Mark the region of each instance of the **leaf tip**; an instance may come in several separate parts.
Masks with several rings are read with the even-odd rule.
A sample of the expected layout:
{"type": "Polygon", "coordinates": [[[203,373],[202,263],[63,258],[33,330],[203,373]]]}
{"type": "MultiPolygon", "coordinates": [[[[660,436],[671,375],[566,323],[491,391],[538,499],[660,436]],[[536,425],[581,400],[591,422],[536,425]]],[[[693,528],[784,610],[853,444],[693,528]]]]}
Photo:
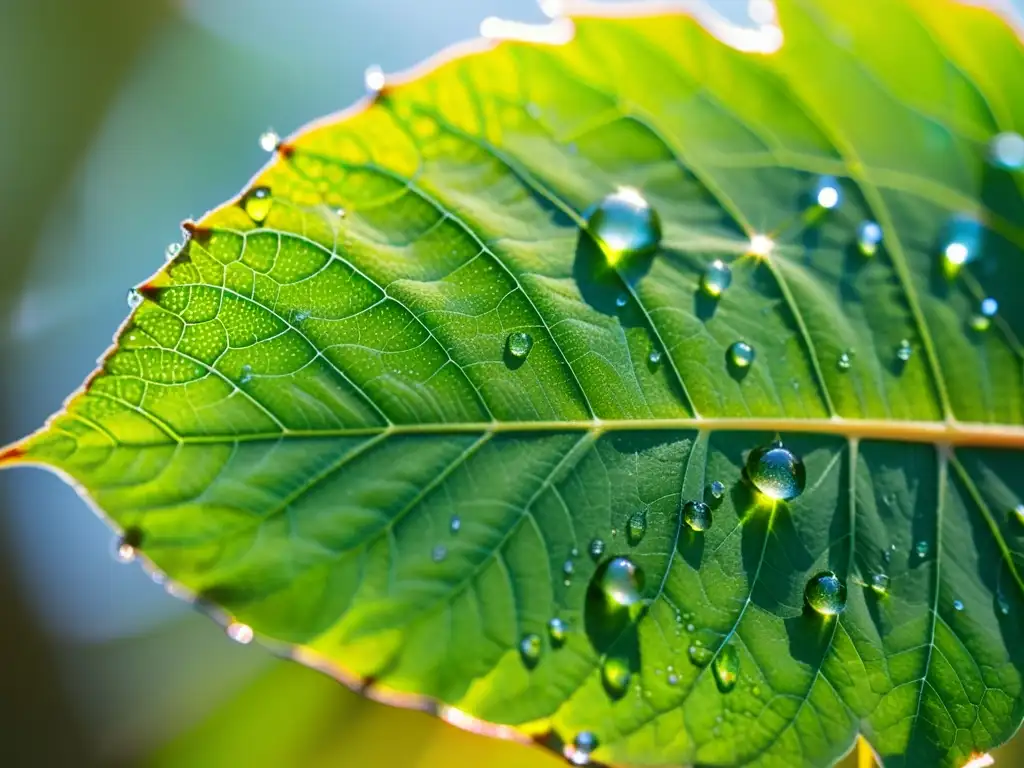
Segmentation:
{"type": "Polygon", "coordinates": [[[282,142],[277,146],[277,151],[281,158],[285,159],[289,159],[295,154],[295,145],[287,142],[282,142]]]}
{"type": "Polygon", "coordinates": [[[0,450],[0,467],[8,466],[17,463],[25,457],[26,453],[25,449],[19,444],[15,444],[0,450]]]}

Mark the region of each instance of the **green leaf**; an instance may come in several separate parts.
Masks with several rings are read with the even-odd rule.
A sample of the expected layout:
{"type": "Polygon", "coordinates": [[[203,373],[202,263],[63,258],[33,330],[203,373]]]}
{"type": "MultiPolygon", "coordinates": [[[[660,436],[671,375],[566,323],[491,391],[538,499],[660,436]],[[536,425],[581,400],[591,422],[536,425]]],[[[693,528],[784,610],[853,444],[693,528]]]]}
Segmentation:
{"type": "Polygon", "coordinates": [[[684,14],[581,13],[568,44],[505,42],[464,49],[341,116],[313,125],[285,143],[243,196],[191,225],[184,249],[139,290],[137,305],[99,369],[43,430],[0,455],[0,463],[39,463],[65,474],[152,562],[217,613],[372,695],[404,706],[430,707],[461,726],[568,750],[581,731],[596,735],[595,761],[634,765],[830,765],[863,733],[889,766],[954,765],[1009,738],[1022,722],[1024,659],[1024,475],[1024,301],[1024,174],[992,163],[989,143],[997,134],[1024,130],[1024,53],[1018,33],[992,12],[941,0],[861,0],[855,3],[778,2],[785,42],[777,53],[740,52],[684,14]],[[614,261],[582,229],[591,206],[622,186],[638,188],[660,217],[663,239],[654,256],[614,261]],[[749,452],[779,437],[805,464],[807,489],[787,503],[758,494],[743,473],[749,452]],[[844,613],[822,617],[804,605],[805,584],[822,570],[835,572],[848,594],[844,613]],[[717,301],[701,290],[701,274],[715,258],[731,264],[732,284],[717,301]],[[708,500],[714,524],[698,533],[681,521],[684,502],[708,500]],[[857,228],[874,220],[885,238],[873,257],[858,251],[857,228]],[[812,198],[822,175],[838,179],[839,205],[827,211],[812,198]],[[727,349],[741,339],[756,352],[749,368],[728,364],[727,349]],[[627,607],[612,610],[600,583],[617,575],[627,607]],[[643,601],[632,601],[626,566],[608,568],[612,557],[628,557],[643,601]],[[987,330],[974,317],[984,296],[1000,302],[987,330]],[[548,635],[551,618],[567,623],[564,642],[548,635]]]}

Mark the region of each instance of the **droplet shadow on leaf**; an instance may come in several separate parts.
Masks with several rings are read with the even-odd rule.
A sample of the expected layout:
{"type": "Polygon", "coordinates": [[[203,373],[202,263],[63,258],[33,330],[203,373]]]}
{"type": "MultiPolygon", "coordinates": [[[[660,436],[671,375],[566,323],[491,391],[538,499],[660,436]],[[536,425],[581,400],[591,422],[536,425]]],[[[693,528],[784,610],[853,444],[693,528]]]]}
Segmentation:
{"type": "Polygon", "coordinates": [[[632,301],[621,307],[619,300],[627,291],[628,286],[637,284],[649,271],[655,254],[634,256],[615,267],[610,266],[599,244],[586,230],[580,230],[573,267],[573,276],[584,300],[598,311],[608,315],[618,315],[624,324],[631,326],[641,325],[643,321],[632,301]]]}
{"type": "MultiPolygon", "coordinates": [[[[588,586],[584,615],[584,625],[587,636],[598,655],[615,658],[624,662],[633,676],[640,671],[640,647],[638,631],[638,623],[648,608],[641,602],[631,606],[623,606],[610,602],[602,584],[609,565],[615,558],[603,562],[596,570],[588,586]]],[[[623,692],[608,690],[609,695],[619,698],[623,692]]],[[[643,588],[642,573],[639,585],[643,588]]]]}

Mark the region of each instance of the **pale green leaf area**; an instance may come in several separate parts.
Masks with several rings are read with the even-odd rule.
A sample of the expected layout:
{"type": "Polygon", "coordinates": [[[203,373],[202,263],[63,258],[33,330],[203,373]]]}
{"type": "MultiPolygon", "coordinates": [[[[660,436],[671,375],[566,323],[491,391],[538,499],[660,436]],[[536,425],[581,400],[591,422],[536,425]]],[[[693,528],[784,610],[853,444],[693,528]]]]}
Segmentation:
{"type": "Polygon", "coordinates": [[[137,292],[132,314],[94,377],[42,431],[0,455],[0,462],[48,465],[66,475],[156,568],[262,640],[390,702],[432,708],[458,724],[500,735],[529,737],[579,759],[617,765],[832,765],[863,734],[887,766],[957,765],[1009,739],[1024,717],[1024,511],[1024,347],[1024,173],[994,149],[994,136],[1024,131],[1024,51],[1019,34],[993,12],[942,0],[779,1],[783,48],[773,54],[739,52],[686,16],[582,12],[567,44],[494,43],[459,52],[414,77],[390,84],[361,107],[291,136],[241,196],[193,225],[182,251],[137,292]],[[581,230],[601,200],[626,186],[658,215],[663,236],[652,255],[634,258],[581,230]],[[778,438],[805,466],[806,488],[789,501],[771,501],[744,471],[749,452],[778,438]],[[731,267],[731,285],[715,299],[700,282],[716,258],[731,267]],[[712,523],[702,531],[683,522],[686,501],[707,502],[712,523]],[[883,238],[874,250],[857,239],[862,224],[876,222],[883,238]],[[808,582],[826,570],[838,578],[816,582],[825,597],[804,601],[808,582]],[[740,340],[755,354],[746,368],[727,350],[740,340]]]}

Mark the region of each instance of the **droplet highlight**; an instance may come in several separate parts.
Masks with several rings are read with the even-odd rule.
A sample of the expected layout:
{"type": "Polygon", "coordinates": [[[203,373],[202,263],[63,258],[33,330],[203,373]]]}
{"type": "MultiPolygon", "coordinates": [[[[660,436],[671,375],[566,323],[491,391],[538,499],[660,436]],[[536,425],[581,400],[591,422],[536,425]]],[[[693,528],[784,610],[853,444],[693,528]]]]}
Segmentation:
{"type": "Polygon", "coordinates": [[[251,643],[254,638],[254,632],[250,626],[240,622],[234,621],[229,623],[225,630],[228,637],[235,642],[245,645],[251,643]]]}
{"type": "Polygon", "coordinates": [[[956,598],[953,602],[953,608],[959,612],[964,610],[964,605],[962,601],[956,598]]]}
{"type": "Polygon", "coordinates": [[[244,202],[244,209],[253,222],[257,224],[262,224],[266,219],[270,211],[272,204],[271,192],[269,188],[264,186],[253,188],[245,197],[244,202]]]}
{"type": "Polygon", "coordinates": [[[818,181],[815,188],[815,200],[818,206],[823,209],[830,210],[836,208],[841,201],[841,190],[838,182],[836,178],[832,176],[821,176],[818,181]]]}
{"type": "Polygon", "coordinates": [[[562,646],[565,642],[568,636],[569,629],[567,624],[562,618],[554,617],[548,621],[548,632],[552,645],[557,648],[562,646]]]}
{"type": "Polygon", "coordinates": [[[662,236],[660,216],[638,190],[630,187],[622,187],[604,198],[587,212],[587,229],[599,244],[609,265],[614,267],[624,261],[651,253],[658,247],[662,236]]]}
{"type": "Polygon", "coordinates": [[[841,613],[846,608],[847,592],[846,587],[832,571],[823,571],[814,576],[807,584],[805,590],[805,602],[813,611],[823,616],[835,616],[841,613]]]}
{"type": "Polygon", "coordinates": [[[617,657],[609,657],[603,662],[601,670],[603,682],[607,691],[614,697],[620,697],[625,694],[632,676],[628,664],[624,659],[617,657]]]}
{"type": "Polygon", "coordinates": [[[643,572],[630,559],[623,557],[617,557],[610,561],[601,576],[599,586],[607,602],[613,607],[627,608],[635,605],[641,601],[641,590],[643,586],[643,572]]]}
{"type": "Polygon", "coordinates": [[[871,589],[877,594],[881,596],[888,594],[890,583],[890,577],[884,573],[876,573],[872,575],[871,582],[871,589]]]}
{"type": "Polygon", "coordinates": [[[739,676],[740,660],[737,650],[731,645],[726,644],[719,650],[712,663],[712,670],[717,686],[722,693],[729,693],[735,686],[739,676]]]}
{"type": "Polygon", "coordinates": [[[683,506],[682,512],[684,521],[691,530],[698,532],[702,532],[711,527],[712,521],[712,511],[708,504],[698,500],[688,500],[683,506]]]}
{"type": "Polygon", "coordinates": [[[701,289],[707,295],[715,299],[720,298],[729,287],[732,280],[731,268],[722,260],[716,259],[707,266],[701,278],[701,289]]]}
{"type": "Polygon", "coordinates": [[[461,529],[462,523],[461,518],[457,515],[452,515],[450,520],[449,527],[450,533],[454,534],[458,533],[461,529]]]}
{"type": "Polygon", "coordinates": [[[801,494],[805,487],[806,473],[803,461],[783,445],[779,440],[769,445],[760,447],[751,451],[746,461],[746,474],[751,483],[764,495],[774,500],[792,500],[801,494]]]}
{"type": "Polygon", "coordinates": [[[928,555],[930,547],[927,541],[921,540],[916,543],[915,547],[915,551],[918,557],[922,559],[928,555]]]}
{"type": "Polygon", "coordinates": [[[848,371],[852,365],[852,357],[848,351],[842,352],[837,360],[837,368],[842,372],[848,371]]]}
{"type": "Polygon", "coordinates": [[[635,545],[640,543],[647,529],[647,514],[646,510],[642,508],[635,511],[629,517],[626,528],[627,536],[631,544],[635,545]]]}
{"type": "Polygon", "coordinates": [[[141,292],[134,287],[127,292],[126,301],[130,309],[135,309],[143,303],[144,298],[141,292]]]}
{"type": "Polygon", "coordinates": [[[658,366],[662,359],[662,352],[656,349],[650,351],[648,357],[648,361],[651,366],[658,366]]]}
{"type": "Polygon", "coordinates": [[[590,543],[588,550],[591,557],[595,560],[601,559],[605,551],[605,544],[603,540],[599,538],[595,538],[590,543]]]}
{"type": "Polygon", "coordinates": [[[857,244],[859,249],[863,255],[869,257],[874,256],[883,239],[883,233],[880,225],[873,221],[867,220],[858,225],[857,234],[857,244]]]}
{"type": "Polygon", "coordinates": [[[533,338],[529,333],[518,331],[509,334],[506,341],[506,348],[509,355],[516,360],[525,360],[532,348],[533,344],[533,338]]]}
{"type": "Polygon", "coordinates": [[[136,547],[126,535],[115,539],[113,550],[113,556],[116,562],[123,564],[129,564],[135,561],[137,555],[137,551],[136,547]]]}
{"type": "Polygon", "coordinates": [[[722,498],[725,492],[725,485],[720,481],[711,481],[709,488],[709,493],[713,499],[718,500],[722,498]]]}
{"type": "Polygon", "coordinates": [[[570,763],[576,766],[586,766],[590,764],[592,754],[599,744],[597,737],[591,731],[582,731],[576,735],[573,741],[572,749],[567,751],[567,757],[570,763]]]}
{"type": "Polygon", "coordinates": [[[899,361],[904,363],[909,361],[911,358],[913,353],[913,349],[908,339],[902,339],[896,349],[896,357],[899,361]]]}
{"type": "Polygon", "coordinates": [[[529,667],[535,666],[540,659],[542,648],[542,642],[540,637],[534,633],[529,633],[522,637],[519,644],[519,649],[520,655],[525,665],[529,667]]]}
{"type": "Polygon", "coordinates": [[[1020,504],[1017,504],[1013,509],[1012,513],[1020,525],[1024,525],[1024,503],[1020,504]]]}
{"type": "Polygon", "coordinates": [[[280,143],[280,136],[270,128],[259,135],[258,144],[263,151],[268,153],[273,152],[277,149],[280,143]]]}
{"type": "Polygon", "coordinates": [[[378,65],[371,65],[364,71],[364,85],[367,91],[371,96],[379,94],[385,88],[386,78],[382,68],[378,65]]]}
{"type": "Polygon", "coordinates": [[[1015,132],[1002,132],[993,137],[989,144],[989,153],[990,161],[998,167],[1013,171],[1024,169],[1024,137],[1015,132]]]}
{"type": "Polygon", "coordinates": [[[736,341],[728,348],[727,355],[727,359],[730,365],[738,369],[745,369],[750,367],[755,359],[756,353],[752,346],[743,341],[736,341]]]}

